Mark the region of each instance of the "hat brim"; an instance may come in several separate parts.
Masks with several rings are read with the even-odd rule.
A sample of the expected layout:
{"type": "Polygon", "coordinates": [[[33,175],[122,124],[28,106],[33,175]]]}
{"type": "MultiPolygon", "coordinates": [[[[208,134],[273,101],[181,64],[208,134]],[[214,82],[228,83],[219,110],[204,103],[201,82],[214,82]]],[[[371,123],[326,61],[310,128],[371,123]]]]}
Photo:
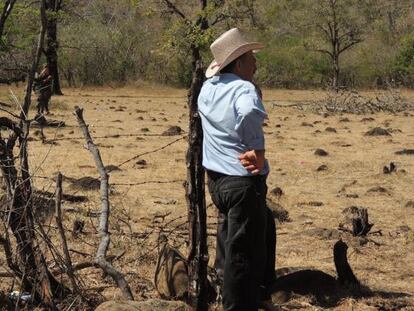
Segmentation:
{"type": "Polygon", "coordinates": [[[253,53],[257,53],[260,50],[264,48],[263,44],[258,42],[254,42],[252,43],[248,43],[240,46],[235,50],[220,64],[215,61],[217,60],[213,60],[208,67],[205,74],[206,77],[209,78],[215,75],[222,69],[232,62],[232,61],[236,59],[242,55],[250,51],[253,51],[253,53]]]}

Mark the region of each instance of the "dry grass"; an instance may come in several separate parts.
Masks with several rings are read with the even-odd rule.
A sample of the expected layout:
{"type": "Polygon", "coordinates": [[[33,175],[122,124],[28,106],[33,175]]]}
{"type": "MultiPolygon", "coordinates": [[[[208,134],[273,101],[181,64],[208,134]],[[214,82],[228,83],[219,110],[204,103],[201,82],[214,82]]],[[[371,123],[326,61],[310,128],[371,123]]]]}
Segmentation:
{"type": "MultiPolygon", "coordinates": [[[[292,108],[273,108],[269,103],[275,101],[284,104],[324,98],[324,91],[310,91],[263,90],[269,116],[266,132],[267,154],[272,170],[268,180],[269,190],[279,185],[285,193],[278,202],[290,212],[291,222],[278,225],[277,250],[277,267],[314,267],[334,274],[332,247],[336,240],[311,234],[308,229],[318,228],[335,229],[344,221],[343,209],[352,205],[367,207],[374,230],[381,230],[382,235],[369,237],[380,245],[370,242],[364,245],[344,232],[338,232],[349,245],[349,260],[358,278],[373,290],[414,294],[414,207],[405,207],[410,200],[414,201],[413,191],[414,177],[414,156],[395,155],[395,151],[407,148],[414,149],[413,115],[372,114],[373,121],[360,122],[364,116],[342,115],[324,117],[309,113],[304,114],[292,108]],[[402,130],[393,132],[391,137],[364,137],[365,132],[376,126],[402,130]],[[397,173],[384,175],[381,168],[392,161],[397,164],[397,173]],[[367,193],[369,189],[376,186],[385,187],[389,193],[367,193]],[[318,147],[330,153],[327,157],[319,157],[313,154],[318,147]],[[303,204],[310,201],[323,202],[319,207],[303,204]],[[320,172],[315,171],[322,164],[327,165],[328,170],[320,172]],[[336,128],[337,133],[324,131],[328,127],[336,128]],[[403,233],[400,226],[409,226],[409,230],[403,233]],[[313,126],[301,126],[304,121],[313,126]]],[[[120,135],[119,137],[96,138],[105,165],[118,165],[136,155],[164,146],[178,137],[150,136],[161,133],[175,124],[187,131],[186,91],[145,86],[137,88],[100,88],[64,89],[65,97],[53,97],[50,118],[64,120],[67,127],[59,129],[45,129],[47,139],[58,138],[56,145],[44,144],[37,139],[30,143],[30,168],[36,176],[55,177],[58,170],[68,177],[98,176],[89,152],[83,148],[83,139],[72,112],[76,104],[86,109],[84,115],[94,137],[120,135]]],[[[139,300],[157,296],[151,284],[156,257],[156,234],[151,234],[149,239],[144,239],[142,233],[147,232],[160,220],[157,216],[168,214],[165,221],[183,216],[172,224],[184,223],[186,207],[182,182],[186,177],[185,160],[186,142],[182,140],[160,151],[143,156],[120,167],[123,171],[111,172],[110,183],[114,184],[111,199],[113,212],[111,220],[112,242],[110,254],[126,253],[115,264],[125,272],[139,300]],[[141,159],[146,160],[147,166],[134,164],[141,159]],[[156,183],[160,181],[173,181],[170,183],[156,183]],[[124,185],[145,182],[140,185],[124,185]]],[[[82,209],[77,213],[65,213],[66,226],[70,228],[73,218],[85,219],[85,234],[78,238],[68,237],[71,248],[87,253],[94,253],[96,244],[95,229],[99,219],[87,217],[87,211],[100,209],[99,194],[95,191],[71,190],[70,183],[64,183],[64,192],[88,195],[89,203],[65,204],[82,209]]],[[[366,309],[387,306],[383,300],[368,299],[361,301],[348,299],[340,303],[339,310],[366,309]]],[[[99,270],[88,269],[79,274],[86,287],[102,285],[99,270]]],[[[33,182],[36,188],[54,191],[54,181],[37,177],[33,182]]],[[[102,293],[108,299],[120,296],[110,280],[102,293]]],[[[214,207],[208,209],[211,232],[214,230],[214,207]]],[[[0,101],[7,101],[7,89],[0,88],[0,101]]],[[[74,253],[73,262],[80,262],[89,258],[74,253]]],[[[210,237],[211,264],[214,258],[214,238],[210,237]]],[[[176,239],[185,250],[185,238],[177,234],[176,239]]],[[[404,90],[403,95],[413,101],[414,92],[404,90]]],[[[300,308],[314,310],[313,306],[305,304],[300,308]]],[[[9,282],[3,278],[1,287],[7,286],[9,282]]],[[[1,256],[0,265],[5,265],[1,256]]]]}

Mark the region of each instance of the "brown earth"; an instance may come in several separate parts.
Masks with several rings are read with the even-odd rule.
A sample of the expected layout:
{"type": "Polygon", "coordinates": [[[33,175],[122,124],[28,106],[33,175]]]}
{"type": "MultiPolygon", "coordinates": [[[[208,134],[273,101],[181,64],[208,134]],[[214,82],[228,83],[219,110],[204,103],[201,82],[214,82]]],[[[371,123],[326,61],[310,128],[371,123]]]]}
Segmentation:
{"type": "MultiPolygon", "coordinates": [[[[340,114],[325,116],[297,110],[293,107],[275,107],[272,103],[287,105],[304,101],[324,99],[323,91],[264,90],[263,94],[269,117],[265,128],[268,158],[272,167],[268,180],[269,190],[279,186],[284,193],[273,200],[288,210],[290,221],[277,225],[277,267],[312,267],[335,275],[333,262],[332,249],[338,235],[349,244],[349,261],[360,281],[378,294],[374,297],[342,300],[336,308],[340,310],[414,310],[414,299],[397,293],[414,294],[414,210],[409,202],[414,201],[414,155],[396,155],[396,151],[414,148],[413,112],[393,114],[381,113],[366,115],[340,114]],[[343,231],[333,235],[324,235],[317,232],[337,229],[340,224],[347,225],[343,209],[354,205],[368,208],[370,222],[374,223],[372,230],[381,232],[370,235],[368,240],[355,239],[343,231]],[[376,127],[393,128],[391,136],[365,136],[366,132],[376,127]],[[391,162],[395,163],[397,171],[390,174],[383,174],[383,167],[391,162]],[[324,149],[329,155],[321,157],[314,154],[317,149],[324,149]],[[381,186],[386,192],[368,191],[381,186]],[[328,127],[334,128],[336,132],[324,130],[328,127]],[[314,126],[300,126],[305,122],[314,126]],[[324,164],[324,170],[316,170],[324,164]]],[[[99,219],[94,212],[100,210],[99,193],[95,190],[86,190],[72,186],[71,180],[87,176],[98,177],[91,155],[83,146],[84,140],[72,113],[75,105],[83,107],[85,119],[100,150],[105,165],[118,166],[110,174],[112,215],[111,220],[112,243],[109,254],[121,255],[113,264],[124,272],[138,300],[159,298],[152,283],[157,255],[157,238],[161,230],[168,235],[173,243],[186,253],[186,207],[183,184],[186,175],[185,160],[186,142],[183,138],[165,148],[161,148],[185,135],[188,129],[188,117],[185,91],[141,85],[136,87],[64,89],[65,96],[53,97],[48,118],[65,121],[66,128],[45,128],[46,144],[37,136],[29,143],[30,165],[36,188],[54,192],[54,178],[59,170],[65,176],[64,193],[86,195],[90,201],[81,203],[63,203],[68,210],[64,213],[65,226],[70,230],[75,217],[86,222],[82,233],[75,238],[68,231],[67,235],[74,263],[91,260],[98,242],[96,231],[99,219]],[[184,134],[173,136],[160,135],[173,126],[178,126],[184,130],[184,134]],[[128,162],[121,164],[140,154],[145,154],[128,162]]],[[[106,299],[120,298],[120,293],[109,279],[102,280],[99,269],[89,268],[78,273],[84,287],[99,290],[106,299]]],[[[210,265],[214,259],[215,208],[208,205],[209,225],[210,265]]],[[[316,310],[312,299],[301,297],[286,303],[288,309],[316,310]]],[[[9,95],[9,88],[1,87],[0,101],[14,104],[9,95]]],[[[3,278],[0,282],[0,288],[5,289],[11,285],[11,279],[3,278]]],[[[414,101],[414,91],[401,91],[404,98],[414,101]]],[[[57,246],[56,230],[52,221],[49,229],[57,246]]],[[[5,271],[5,258],[0,254],[0,273],[5,271]]],[[[18,98],[22,98],[21,88],[12,87],[18,98]]]]}

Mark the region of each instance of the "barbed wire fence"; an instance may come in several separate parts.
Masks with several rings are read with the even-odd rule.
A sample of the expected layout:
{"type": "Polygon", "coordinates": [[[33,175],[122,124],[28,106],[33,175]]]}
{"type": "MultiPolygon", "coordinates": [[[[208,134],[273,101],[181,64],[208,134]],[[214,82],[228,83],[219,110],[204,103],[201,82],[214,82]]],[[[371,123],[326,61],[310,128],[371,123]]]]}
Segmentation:
{"type": "MultiPolygon", "coordinates": [[[[170,212],[163,214],[157,214],[138,230],[133,228],[131,210],[127,208],[126,194],[131,191],[137,191],[136,187],[144,185],[184,184],[185,179],[158,180],[153,179],[135,182],[118,182],[110,183],[110,187],[123,187],[119,194],[122,200],[118,200],[111,216],[113,235],[115,239],[127,237],[128,241],[141,250],[140,255],[136,257],[125,256],[126,250],[111,256],[111,262],[122,261],[120,265],[127,266],[140,261],[154,263],[156,251],[159,247],[158,239],[161,234],[165,235],[173,245],[179,248],[185,246],[188,242],[188,220],[186,214],[177,216],[170,212]]],[[[59,227],[52,224],[52,219],[48,214],[54,210],[55,188],[56,176],[46,176],[42,174],[43,168],[47,164],[55,144],[49,144],[47,151],[39,163],[32,171],[30,178],[33,183],[37,180],[43,182],[43,188],[35,191],[34,200],[37,215],[36,220],[39,235],[43,240],[41,246],[49,251],[47,264],[53,269],[54,274],[61,275],[67,271],[62,253],[55,238],[59,227]]],[[[98,231],[94,220],[100,215],[93,206],[97,205],[95,193],[89,189],[81,187],[70,191],[64,191],[64,196],[74,198],[85,197],[81,207],[74,207],[64,208],[63,225],[65,232],[76,237],[76,245],[69,245],[69,252],[79,260],[83,257],[87,262],[74,262],[73,267],[77,274],[80,270],[97,266],[90,263],[91,255],[83,251],[83,246],[96,248],[97,244],[93,237],[98,231]],[[87,221],[80,230],[75,228],[75,222],[79,221],[78,216],[72,217],[71,214],[83,215],[83,221],[87,221]],[[73,224],[69,223],[68,219],[73,220],[73,224]]],[[[185,133],[156,148],[145,152],[139,153],[113,166],[118,168],[140,158],[160,152],[187,139],[187,134],[185,133]]],[[[150,134],[124,133],[111,135],[95,136],[100,139],[143,136],[150,137],[155,139],[166,135],[160,134],[150,134]]],[[[47,143],[68,140],[81,140],[81,137],[58,137],[58,133],[62,128],[58,126],[47,143]]],[[[94,288],[78,275],[76,279],[81,291],[94,288]]],[[[145,296],[155,288],[147,279],[140,279],[146,281],[143,289],[145,290],[139,294],[145,296]]],[[[14,277],[10,271],[0,271],[0,275],[4,277],[14,277]]],[[[214,231],[216,223],[213,219],[209,225],[209,230],[214,231]]],[[[127,270],[126,275],[135,274],[127,270]]],[[[108,168],[107,173],[111,172],[112,168],[108,168]]],[[[213,236],[215,232],[210,232],[209,235],[213,236]]],[[[72,303],[79,298],[75,297],[72,303]]]]}

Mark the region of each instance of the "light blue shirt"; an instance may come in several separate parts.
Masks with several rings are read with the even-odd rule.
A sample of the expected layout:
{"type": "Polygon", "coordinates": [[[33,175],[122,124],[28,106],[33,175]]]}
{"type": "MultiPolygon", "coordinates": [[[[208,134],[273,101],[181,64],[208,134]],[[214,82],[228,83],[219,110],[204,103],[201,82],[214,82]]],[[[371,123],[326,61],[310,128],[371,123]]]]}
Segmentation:
{"type": "MultiPolygon", "coordinates": [[[[263,129],[263,121],[267,115],[262,102],[256,91],[255,86],[250,82],[243,80],[235,74],[229,73],[225,73],[209,79],[204,83],[198,98],[198,110],[201,118],[203,131],[203,165],[206,169],[221,173],[228,175],[239,176],[252,176],[241,164],[238,158],[240,154],[250,150],[265,150],[265,143],[263,129]]],[[[263,175],[268,174],[269,168],[267,160],[264,169],[259,173],[263,175]]]]}

